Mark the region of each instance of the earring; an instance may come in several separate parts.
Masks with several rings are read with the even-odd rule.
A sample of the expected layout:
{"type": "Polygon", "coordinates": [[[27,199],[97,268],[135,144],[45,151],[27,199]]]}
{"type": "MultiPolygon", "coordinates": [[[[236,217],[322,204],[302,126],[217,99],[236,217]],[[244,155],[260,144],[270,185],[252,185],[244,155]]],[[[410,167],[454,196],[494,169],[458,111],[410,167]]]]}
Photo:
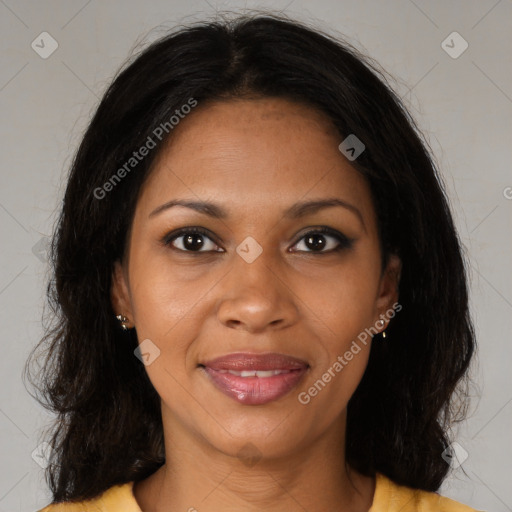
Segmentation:
{"type": "Polygon", "coordinates": [[[116,316],[117,320],[121,323],[121,326],[124,331],[128,331],[128,327],[126,323],[128,320],[128,318],[121,314],[116,316]]]}
{"type": "MultiPolygon", "coordinates": [[[[379,328],[380,328],[384,327],[385,323],[384,320],[381,319],[377,321],[379,328]]],[[[386,333],[384,329],[381,333],[382,337],[382,338],[386,338],[386,333]]]]}

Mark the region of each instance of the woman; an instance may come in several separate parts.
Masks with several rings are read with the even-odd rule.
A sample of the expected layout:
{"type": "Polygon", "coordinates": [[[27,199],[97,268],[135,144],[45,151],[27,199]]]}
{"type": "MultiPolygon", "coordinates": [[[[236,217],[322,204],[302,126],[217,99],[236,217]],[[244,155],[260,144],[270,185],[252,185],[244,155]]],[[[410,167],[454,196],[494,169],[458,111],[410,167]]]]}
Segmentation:
{"type": "Polygon", "coordinates": [[[100,510],[105,512],[335,510],[365,511],[469,511],[473,509],[436,493],[449,471],[449,425],[465,416],[468,369],[476,344],[468,308],[465,266],[453,221],[436,167],[411,117],[378,70],[351,46],[281,16],[265,15],[185,27],[152,44],[117,76],[106,93],[82,141],[72,168],[52,249],[55,277],[48,292],[59,320],[42,341],[49,344],[41,390],[48,406],[57,414],[47,475],[54,501],[43,512],[100,510]]]}

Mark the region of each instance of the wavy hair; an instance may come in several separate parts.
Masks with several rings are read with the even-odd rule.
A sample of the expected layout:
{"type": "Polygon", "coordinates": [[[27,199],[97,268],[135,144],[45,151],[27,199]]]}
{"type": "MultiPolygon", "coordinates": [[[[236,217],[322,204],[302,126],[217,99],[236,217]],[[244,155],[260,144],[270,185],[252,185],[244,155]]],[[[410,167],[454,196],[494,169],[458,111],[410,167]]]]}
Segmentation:
{"type": "Polygon", "coordinates": [[[139,191],[168,135],[101,200],[94,191],[103,186],[155,130],[193,97],[198,103],[235,98],[280,97],[307,104],[326,114],[339,131],[340,139],[354,133],[367,147],[352,165],[367,178],[377,215],[383,267],[392,252],[403,261],[398,295],[403,310],[391,321],[385,342],[372,344],[367,370],[347,407],[346,462],[365,475],[384,474],[400,485],[436,492],[450,468],[441,455],[449,444],[450,426],[467,416],[469,367],[476,343],[468,306],[467,268],[441,179],[429,147],[413,119],[376,64],[344,40],[279,14],[261,13],[200,22],[172,30],[129,59],[109,85],[84,134],[73,161],[50,251],[52,274],[46,289],[51,312],[43,337],[31,353],[24,370],[37,391],[34,397],[56,416],[47,435],[53,450],[45,476],[55,501],[75,501],[95,497],[113,485],[145,479],[165,462],[160,399],[134,352],[137,342],[136,331],[122,332],[115,317],[110,296],[113,263],[123,257],[139,191]],[[36,355],[40,366],[37,374],[28,369],[36,355]]]}

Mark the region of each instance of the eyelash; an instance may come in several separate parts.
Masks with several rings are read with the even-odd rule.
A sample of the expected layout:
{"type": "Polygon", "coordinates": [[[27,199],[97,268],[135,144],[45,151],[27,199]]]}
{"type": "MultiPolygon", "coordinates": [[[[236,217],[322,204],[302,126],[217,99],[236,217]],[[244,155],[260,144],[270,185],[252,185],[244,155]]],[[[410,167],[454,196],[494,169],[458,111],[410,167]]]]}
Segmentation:
{"type": "MultiPolygon", "coordinates": [[[[329,235],[337,240],[339,244],[336,248],[326,251],[297,251],[309,254],[322,255],[335,253],[352,247],[354,240],[347,237],[341,233],[327,227],[320,227],[311,230],[303,234],[294,245],[295,245],[303,239],[310,235],[317,234],[329,235]]],[[[178,230],[167,234],[161,239],[161,243],[165,246],[170,246],[171,249],[184,253],[193,254],[202,254],[222,251],[193,251],[176,248],[171,245],[174,240],[186,234],[199,234],[205,236],[216,243],[212,238],[208,230],[200,227],[191,227],[181,228],[178,230]]]]}

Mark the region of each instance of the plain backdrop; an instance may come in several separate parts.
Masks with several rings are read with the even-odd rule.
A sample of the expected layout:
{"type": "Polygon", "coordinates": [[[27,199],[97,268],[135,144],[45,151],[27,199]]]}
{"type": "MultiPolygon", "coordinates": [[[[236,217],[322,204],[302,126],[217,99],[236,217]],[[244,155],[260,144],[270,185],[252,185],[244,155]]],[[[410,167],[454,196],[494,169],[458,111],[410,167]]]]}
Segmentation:
{"type": "Polygon", "coordinates": [[[29,396],[20,375],[30,349],[36,344],[42,333],[41,321],[48,268],[45,250],[63,194],[65,179],[74,151],[98,101],[116,71],[139,42],[153,40],[174,25],[213,16],[216,11],[267,8],[280,10],[334,34],[342,34],[396,78],[393,88],[403,97],[431,146],[443,175],[461,238],[470,261],[471,303],[480,349],[472,371],[478,387],[468,421],[458,429],[456,439],[468,456],[441,488],[441,493],[488,512],[512,511],[511,459],[512,455],[511,314],[512,310],[511,239],[512,197],[511,153],[512,73],[510,55],[512,44],[512,2],[508,0],[453,1],[397,0],[380,1],[356,0],[278,0],[271,2],[196,0],[100,0],[36,1],[0,0],[0,104],[1,114],[0,151],[1,160],[0,221],[1,231],[0,306],[2,341],[0,404],[0,512],[33,511],[47,504],[50,498],[38,460],[44,427],[51,417],[29,396]]]}

